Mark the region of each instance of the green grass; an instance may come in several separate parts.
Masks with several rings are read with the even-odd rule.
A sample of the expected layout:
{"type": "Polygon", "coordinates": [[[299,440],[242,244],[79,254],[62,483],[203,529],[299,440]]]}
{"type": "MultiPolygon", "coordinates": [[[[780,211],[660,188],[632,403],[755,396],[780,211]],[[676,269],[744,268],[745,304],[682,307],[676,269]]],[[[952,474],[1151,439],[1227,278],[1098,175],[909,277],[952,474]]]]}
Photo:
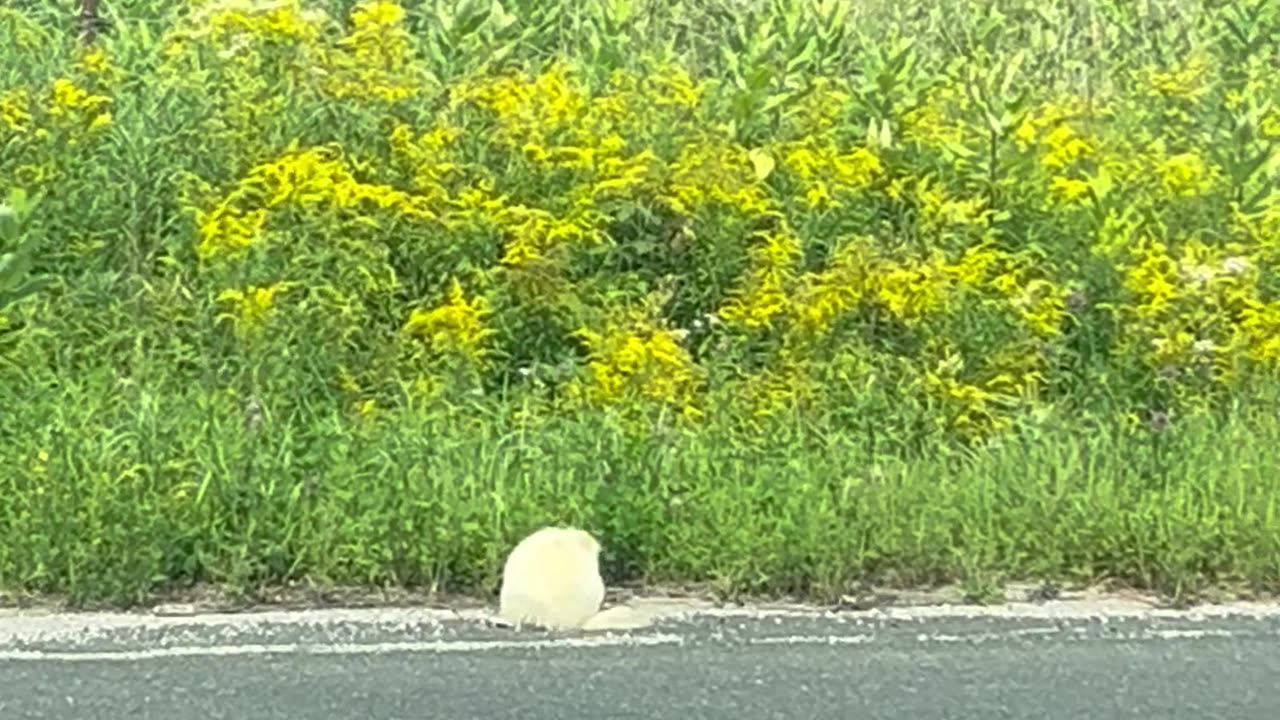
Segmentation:
{"type": "MultiPolygon", "coordinates": [[[[221,145],[192,131],[206,98],[142,90],[169,17],[156,0],[103,0],[113,51],[127,71],[109,138],[92,151],[67,151],[56,166],[67,182],[45,195],[32,226],[41,243],[35,270],[56,280],[53,288],[6,310],[0,329],[0,590],[124,604],[143,603],[159,592],[210,584],[247,597],[284,582],[409,587],[489,596],[496,591],[503,556],[522,535],[545,523],[579,524],[602,539],[606,579],[613,583],[700,583],[727,595],[791,594],[828,601],[867,582],[913,586],[960,582],[974,596],[987,596],[1004,581],[1119,582],[1187,598],[1216,585],[1267,593],[1280,589],[1280,401],[1264,382],[1232,406],[1156,428],[1119,420],[1149,389],[1138,381],[1118,393],[1080,373],[1077,402],[1048,407],[993,445],[967,449],[936,432],[920,404],[891,386],[826,388],[836,410],[783,416],[753,440],[716,412],[700,431],[624,425],[602,413],[539,414],[541,389],[473,396],[461,390],[430,406],[415,401],[406,364],[365,347],[337,347],[325,308],[303,307],[296,323],[256,347],[245,348],[217,321],[219,278],[195,265],[192,220],[180,201],[181,171],[227,183],[232,165],[265,158],[224,158],[221,145]],[[334,367],[357,364],[390,368],[373,390],[386,415],[364,424],[333,385],[334,367]],[[514,420],[524,402],[536,407],[531,422],[514,420]]],[[[1025,82],[1103,94],[1113,74],[1217,42],[1222,13],[1201,2],[974,2],[965,3],[855,3],[844,42],[860,51],[830,54],[833,72],[867,80],[892,63],[871,51],[883,37],[910,38],[932,72],[951,58],[1029,47],[1025,82]],[[994,6],[1005,10],[1006,22],[987,35],[983,20],[994,6]]],[[[562,51],[599,70],[636,66],[620,40],[596,46],[602,15],[567,5],[509,1],[507,12],[543,19],[505,34],[488,28],[464,43],[429,3],[404,3],[433,75],[445,82],[478,67],[499,46],[516,59],[540,60],[562,51]]],[[[763,40],[766,11],[747,16],[725,2],[691,2],[682,14],[657,1],[643,4],[624,41],[673,56],[709,77],[726,73],[727,47],[742,41],[740,65],[785,64],[795,46],[763,40]]],[[[48,39],[69,37],[75,24],[63,1],[21,0],[11,4],[44,33],[24,52],[0,50],[0,82],[35,85],[60,75],[71,50],[48,39]]],[[[380,143],[376,122],[336,124],[317,106],[307,106],[252,138],[277,151],[291,138],[380,143]]],[[[325,265],[316,284],[360,283],[358,270],[334,280],[325,265]]],[[[416,285],[398,295],[431,296],[416,285]]],[[[1123,371],[1101,373],[1121,386],[1123,371]]],[[[353,2],[320,3],[341,12],[353,2]]]]}
{"type": "Polygon", "coordinates": [[[1019,433],[999,447],[966,456],[941,446],[919,448],[908,463],[887,439],[868,434],[825,434],[779,426],[767,447],[736,444],[713,428],[702,432],[637,435],[592,418],[561,418],[531,433],[469,411],[404,413],[396,423],[362,431],[324,408],[277,410],[269,398],[257,424],[223,391],[130,382],[99,370],[41,390],[4,417],[0,503],[0,585],[85,600],[143,601],[156,590],[207,581],[243,594],[299,578],[325,584],[416,587],[483,594],[495,591],[502,556],[518,537],[543,523],[576,523],[603,537],[609,581],[703,582],[724,593],[790,593],[827,600],[867,580],[916,586],[952,581],[980,587],[1018,578],[1088,583],[1109,579],[1186,597],[1214,583],[1242,584],[1256,591],[1275,590],[1280,571],[1280,424],[1275,413],[1245,413],[1222,421],[1185,424],[1159,434],[1077,426],[1019,433]]]}

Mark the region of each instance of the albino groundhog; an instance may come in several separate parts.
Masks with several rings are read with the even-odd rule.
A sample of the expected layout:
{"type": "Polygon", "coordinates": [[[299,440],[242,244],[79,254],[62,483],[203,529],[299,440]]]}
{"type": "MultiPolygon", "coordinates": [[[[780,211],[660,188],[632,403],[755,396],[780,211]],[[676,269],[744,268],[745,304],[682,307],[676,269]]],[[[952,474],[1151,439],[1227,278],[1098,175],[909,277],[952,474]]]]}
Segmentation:
{"type": "Polygon", "coordinates": [[[597,540],[585,531],[572,528],[548,527],[534,532],[523,540],[512,550],[505,563],[500,594],[499,618],[516,625],[533,625],[552,630],[580,629],[599,611],[605,595],[604,583],[599,572],[599,555],[601,548],[597,540]]]}

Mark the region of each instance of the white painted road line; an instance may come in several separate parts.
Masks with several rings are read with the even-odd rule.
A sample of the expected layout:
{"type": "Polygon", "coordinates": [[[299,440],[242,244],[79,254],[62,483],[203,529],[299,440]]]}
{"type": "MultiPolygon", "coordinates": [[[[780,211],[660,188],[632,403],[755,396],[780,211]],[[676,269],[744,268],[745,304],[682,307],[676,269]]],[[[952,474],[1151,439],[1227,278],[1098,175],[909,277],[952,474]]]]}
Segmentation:
{"type": "Polygon", "coordinates": [[[607,635],[594,637],[548,639],[535,639],[524,641],[455,641],[319,644],[247,644],[203,646],[182,646],[133,650],[109,651],[32,651],[14,650],[0,651],[0,661],[127,662],[183,657],[211,657],[285,655],[378,655],[396,653],[470,653],[500,650],[551,649],[591,649],[604,647],[678,645],[683,644],[683,637],[672,635],[656,635],[636,636],[607,635]]]}
{"type": "MultiPolygon", "coordinates": [[[[641,635],[607,634],[579,637],[547,638],[521,640],[453,640],[347,643],[309,643],[181,645],[129,650],[0,650],[0,661],[105,662],[132,662],[172,658],[185,658],[284,655],[335,655],[352,656],[400,653],[421,654],[482,653],[505,650],[544,650],[567,649],[585,650],[625,647],[678,646],[687,643],[684,636],[667,633],[641,635]]],[[[920,633],[914,636],[916,644],[981,644],[1059,635],[1069,639],[1078,638],[1083,627],[1031,627],[992,632],[950,633],[920,633]]],[[[1280,628],[1268,632],[1242,631],[1214,628],[1178,630],[1145,628],[1137,631],[1118,632],[1092,640],[1099,642],[1167,641],[1280,636],[1280,628]]],[[[868,645],[880,637],[875,633],[853,634],[804,634],[741,638],[743,644],[763,646],[807,646],[868,645]]]]}

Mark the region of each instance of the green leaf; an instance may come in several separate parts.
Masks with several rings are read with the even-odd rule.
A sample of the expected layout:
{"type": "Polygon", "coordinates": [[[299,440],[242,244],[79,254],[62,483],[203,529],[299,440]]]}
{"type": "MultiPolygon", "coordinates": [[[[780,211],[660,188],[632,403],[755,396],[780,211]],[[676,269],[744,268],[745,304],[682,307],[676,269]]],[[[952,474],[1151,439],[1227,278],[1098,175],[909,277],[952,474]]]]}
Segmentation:
{"type": "Polygon", "coordinates": [[[465,2],[458,8],[457,14],[451,18],[449,23],[441,23],[450,28],[451,33],[455,39],[462,39],[475,33],[494,11],[503,12],[501,5],[495,2],[489,7],[485,7],[479,3],[472,1],[465,2]]]}
{"type": "Polygon", "coordinates": [[[28,297],[42,290],[51,284],[51,279],[46,277],[39,277],[30,279],[14,288],[0,291],[0,309],[3,309],[28,297]]]}
{"type": "Polygon", "coordinates": [[[31,262],[29,254],[25,252],[7,252],[0,256],[0,290],[16,284],[26,273],[29,269],[31,262]]]}
{"type": "Polygon", "coordinates": [[[763,109],[765,113],[769,112],[780,107],[784,108],[792,104],[800,97],[800,93],[793,91],[772,95],[765,100],[763,109]]]}

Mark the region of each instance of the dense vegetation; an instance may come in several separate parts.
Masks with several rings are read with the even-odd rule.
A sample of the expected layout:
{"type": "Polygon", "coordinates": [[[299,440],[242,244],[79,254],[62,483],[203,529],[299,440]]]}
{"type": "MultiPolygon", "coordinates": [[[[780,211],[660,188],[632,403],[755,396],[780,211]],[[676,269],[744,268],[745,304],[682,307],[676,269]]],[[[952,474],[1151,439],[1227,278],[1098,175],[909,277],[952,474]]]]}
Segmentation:
{"type": "Polygon", "coordinates": [[[577,523],[601,537],[610,581],[705,582],[722,591],[836,596],[861,582],[963,582],[978,596],[1010,578],[1081,582],[1111,579],[1186,595],[1219,583],[1260,591],[1280,588],[1280,13],[1273,1],[969,0],[965,3],[705,0],[595,0],[577,3],[103,0],[101,33],[82,44],[64,2],[18,0],[0,9],[0,196],[4,198],[0,295],[0,588],[130,602],[161,589],[209,581],[243,593],[292,579],[492,592],[503,555],[517,537],[543,523],[577,523]]]}

